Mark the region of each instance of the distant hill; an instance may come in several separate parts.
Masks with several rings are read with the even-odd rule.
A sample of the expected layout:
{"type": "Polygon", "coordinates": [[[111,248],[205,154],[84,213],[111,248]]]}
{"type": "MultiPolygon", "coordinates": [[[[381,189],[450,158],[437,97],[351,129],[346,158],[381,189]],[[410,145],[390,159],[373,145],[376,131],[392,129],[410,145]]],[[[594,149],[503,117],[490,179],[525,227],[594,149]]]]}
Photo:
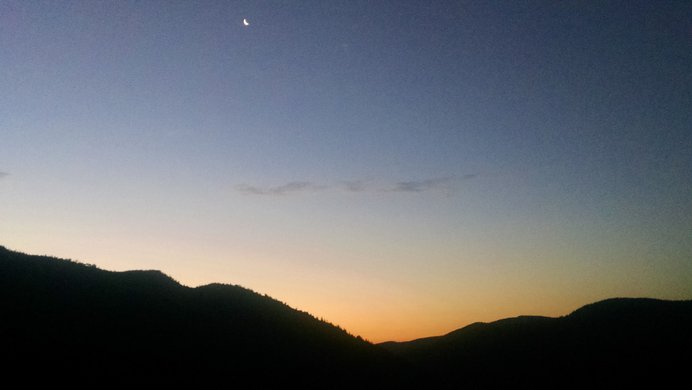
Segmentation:
{"type": "Polygon", "coordinates": [[[12,372],[8,368],[33,367],[40,372],[79,377],[107,378],[121,382],[135,380],[156,383],[181,381],[248,380],[257,385],[284,383],[320,385],[356,383],[362,381],[391,381],[399,372],[389,353],[338,328],[268,297],[238,286],[215,284],[194,288],[185,287],[158,271],[111,272],[71,261],[16,253],[0,247],[0,335],[2,353],[11,358],[11,364],[0,368],[5,373],[12,372]]]}
{"type": "Polygon", "coordinates": [[[651,299],[619,298],[606,300],[585,306],[564,317],[556,318],[524,316],[487,323],[475,323],[440,337],[432,337],[405,342],[387,342],[379,345],[419,368],[438,385],[453,387],[462,384],[484,387],[491,386],[510,386],[521,384],[537,387],[561,387],[575,385],[600,388],[606,385],[620,387],[625,384],[640,385],[647,383],[672,384],[675,379],[686,380],[692,360],[692,301],[666,301],[651,299]]]}
{"type": "Polygon", "coordinates": [[[442,336],[397,343],[372,344],[269,297],[238,286],[215,284],[194,288],[185,287],[159,271],[111,272],[68,260],[22,254],[0,247],[0,350],[3,356],[0,372],[5,380],[17,375],[27,384],[34,380],[99,385],[105,383],[136,384],[217,384],[261,388],[278,386],[372,388],[479,388],[515,386],[537,388],[573,387],[602,388],[652,384],[662,388],[676,380],[687,380],[692,352],[692,301],[665,301],[650,299],[612,299],[587,305],[561,318],[524,316],[487,323],[476,323],[442,336]],[[22,375],[28,369],[37,375],[22,375]]]}

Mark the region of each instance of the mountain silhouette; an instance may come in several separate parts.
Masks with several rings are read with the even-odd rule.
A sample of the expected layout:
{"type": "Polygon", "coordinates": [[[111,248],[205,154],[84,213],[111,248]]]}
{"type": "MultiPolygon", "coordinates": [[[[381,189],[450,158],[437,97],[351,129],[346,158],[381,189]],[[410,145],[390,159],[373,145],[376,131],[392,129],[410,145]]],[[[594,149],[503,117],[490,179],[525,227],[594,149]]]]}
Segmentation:
{"type": "Polygon", "coordinates": [[[159,271],[112,272],[72,261],[17,253],[0,246],[0,347],[5,357],[1,371],[6,379],[16,375],[26,383],[47,377],[56,382],[142,384],[226,384],[248,387],[299,386],[303,387],[482,388],[503,386],[540,387],[622,387],[628,385],[655,384],[659,387],[686,379],[692,346],[692,301],[666,301],[651,299],[610,299],[585,306],[562,318],[524,316],[487,323],[476,323],[438,337],[374,345],[331,324],[240,286],[212,284],[195,288],[185,287],[159,271]],[[24,376],[28,369],[37,376],[24,376]]]}
{"type": "Polygon", "coordinates": [[[425,338],[406,342],[387,342],[379,345],[420,369],[429,378],[434,378],[439,386],[454,386],[459,383],[482,387],[508,386],[523,384],[533,387],[572,386],[600,387],[609,386],[621,387],[625,384],[638,385],[653,383],[660,385],[684,379],[689,369],[692,340],[692,301],[666,301],[642,298],[614,298],[585,306],[564,317],[556,318],[533,316],[523,316],[486,323],[475,323],[442,336],[425,338]]]}
{"type": "Polygon", "coordinates": [[[233,378],[259,386],[281,383],[333,386],[361,381],[393,380],[388,376],[398,377],[397,369],[389,353],[336,327],[270,298],[238,286],[215,284],[194,288],[185,287],[158,271],[108,272],[95,267],[66,260],[22,254],[0,247],[0,336],[3,341],[2,350],[11,357],[11,365],[16,368],[33,367],[59,375],[106,378],[122,382],[133,380],[155,383],[174,383],[179,381],[212,382],[220,378],[233,378]]]}

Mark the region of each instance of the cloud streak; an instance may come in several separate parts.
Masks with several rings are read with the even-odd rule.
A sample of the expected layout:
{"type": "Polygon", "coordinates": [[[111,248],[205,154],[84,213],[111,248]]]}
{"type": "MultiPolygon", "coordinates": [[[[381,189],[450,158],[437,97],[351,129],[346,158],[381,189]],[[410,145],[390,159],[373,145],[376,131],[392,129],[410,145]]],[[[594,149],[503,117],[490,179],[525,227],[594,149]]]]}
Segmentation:
{"type": "Polygon", "coordinates": [[[342,187],[344,191],[351,192],[363,192],[368,190],[368,188],[365,182],[361,180],[357,180],[353,181],[346,181],[342,182],[343,187],[342,187]]]}
{"type": "Polygon", "coordinates": [[[0,171],[0,179],[4,178],[5,177],[9,176],[9,173],[0,171]]]}
{"type": "Polygon", "coordinates": [[[282,185],[270,187],[260,187],[256,186],[242,185],[237,188],[239,192],[248,195],[260,195],[281,196],[293,193],[314,192],[327,188],[309,181],[293,181],[282,185]]]}
{"type": "Polygon", "coordinates": [[[477,178],[478,174],[467,174],[460,176],[452,176],[413,180],[401,181],[388,184],[362,180],[341,181],[336,184],[322,184],[309,181],[292,181],[280,185],[272,186],[241,185],[236,187],[237,191],[245,195],[268,196],[281,196],[329,190],[351,193],[422,193],[432,191],[443,191],[452,192],[457,184],[461,181],[466,181],[477,178]]]}
{"type": "Polygon", "coordinates": [[[417,193],[440,189],[451,189],[452,181],[453,177],[445,177],[441,178],[434,178],[422,180],[401,181],[396,183],[391,187],[385,190],[387,192],[402,192],[417,193]]]}

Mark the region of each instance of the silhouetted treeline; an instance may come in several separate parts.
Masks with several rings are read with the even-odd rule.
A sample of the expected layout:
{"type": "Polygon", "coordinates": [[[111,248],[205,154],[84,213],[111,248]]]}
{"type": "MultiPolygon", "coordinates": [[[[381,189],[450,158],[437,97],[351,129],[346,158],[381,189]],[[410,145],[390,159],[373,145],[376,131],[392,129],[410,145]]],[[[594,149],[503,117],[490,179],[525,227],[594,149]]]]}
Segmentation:
{"type": "Polygon", "coordinates": [[[433,337],[400,343],[388,342],[380,345],[423,371],[428,378],[438,378],[438,385],[454,386],[461,383],[481,387],[503,387],[521,384],[542,388],[582,386],[588,388],[639,386],[650,384],[660,387],[674,384],[676,380],[686,381],[692,359],[692,301],[666,301],[651,299],[620,299],[607,300],[585,306],[564,317],[554,318],[527,316],[506,319],[490,323],[476,323],[439,337],[433,337]]]}
{"type": "Polygon", "coordinates": [[[115,381],[142,380],[154,382],[205,381],[221,378],[251,379],[258,385],[279,382],[317,384],[326,380],[337,383],[386,379],[397,372],[388,353],[306,313],[295,310],[280,302],[237,286],[213,284],[196,288],[185,287],[158,271],[110,272],[75,262],[12,252],[0,247],[0,307],[2,311],[1,336],[4,342],[3,351],[11,356],[13,366],[49,369],[57,375],[107,377],[115,381]]]}
{"type": "Polygon", "coordinates": [[[189,289],[158,271],[108,272],[89,265],[47,257],[22,254],[0,247],[0,347],[5,359],[0,371],[6,381],[16,376],[28,385],[32,380],[97,385],[106,383],[135,384],[207,384],[226,383],[232,387],[274,387],[294,385],[331,388],[340,387],[437,388],[517,386],[546,388],[584,386],[594,388],[649,384],[661,387],[687,378],[692,344],[692,301],[664,301],[649,299],[612,299],[588,305],[563,318],[519,317],[488,323],[476,323],[443,336],[398,343],[373,345],[338,328],[273,299],[238,286],[215,284],[189,289]],[[23,375],[28,370],[36,375],[23,375]]]}

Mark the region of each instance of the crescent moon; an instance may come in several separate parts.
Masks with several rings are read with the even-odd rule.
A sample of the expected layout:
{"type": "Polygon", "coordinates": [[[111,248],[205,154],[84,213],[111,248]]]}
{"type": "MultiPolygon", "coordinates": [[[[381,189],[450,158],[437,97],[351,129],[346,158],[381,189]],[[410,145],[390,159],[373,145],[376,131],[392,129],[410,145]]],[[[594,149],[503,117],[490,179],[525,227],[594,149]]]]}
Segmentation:
{"type": "Polygon", "coordinates": [[[247,26],[251,25],[250,24],[247,19],[244,18],[243,21],[243,25],[247,27],[247,26]]]}

